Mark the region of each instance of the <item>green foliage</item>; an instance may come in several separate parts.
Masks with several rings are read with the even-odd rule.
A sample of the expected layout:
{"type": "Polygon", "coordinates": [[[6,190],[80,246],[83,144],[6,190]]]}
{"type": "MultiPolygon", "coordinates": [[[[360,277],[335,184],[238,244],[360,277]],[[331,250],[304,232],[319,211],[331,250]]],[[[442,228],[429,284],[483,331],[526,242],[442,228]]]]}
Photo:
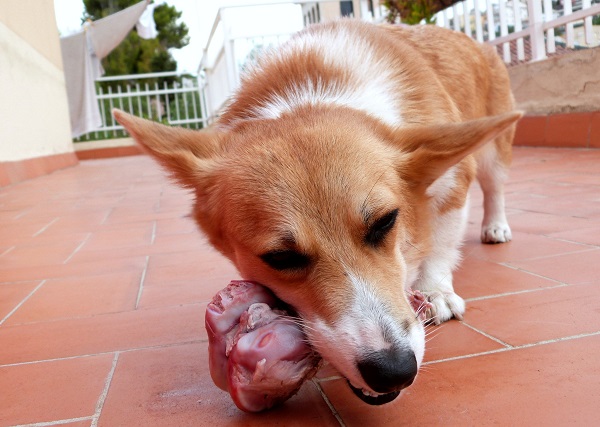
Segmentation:
{"type": "Polygon", "coordinates": [[[435,17],[433,16],[439,9],[439,2],[435,0],[384,0],[383,3],[388,10],[387,21],[391,23],[395,23],[399,17],[402,23],[413,25],[420,23],[423,19],[428,24],[435,23],[435,17]]]}
{"type": "MultiPolygon", "coordinates": [[[[185,23],[176,23],[182,14],[172,6],[161,4],[154,9],[154,18],[158,32],[158,38],[147,40],[140,38],[134,28],[119,46],[112,51],[107,57],[103,59],[102,64],[107,76],[116,75],[171,71],[175,71],[177,66],[176,62],[168,50],[172,48],[181,48],[189,44],[188,29],[185,23]]],[[[126,8],[139,2],[139,0],[83,0],[85,8],[84,19],[97,20],[126,8]]]]}

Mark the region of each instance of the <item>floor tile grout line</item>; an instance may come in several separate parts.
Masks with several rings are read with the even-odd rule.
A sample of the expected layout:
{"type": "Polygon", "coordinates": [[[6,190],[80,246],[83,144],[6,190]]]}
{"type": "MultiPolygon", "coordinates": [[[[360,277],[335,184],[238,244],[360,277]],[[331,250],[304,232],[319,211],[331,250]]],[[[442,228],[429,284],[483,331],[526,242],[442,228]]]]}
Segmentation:
{"type": "MultiPolygon", "coordinates": [[[[595,244],[585,243],[573,240],[569,240],[568,238],[556,237],[550,236],[544,233],[544,237],[557,241],[574,244],[589,246],[593,248],[600,248],[600,244],[595,244]]],[[[599,228],[597,227],[588,227],[591,228],[599,228]]]]}
{"type": "Polygon", "coordinates": [[[116,353],[114,352],[125,353],[129,353],[139,351],[165,349],[184,345],[201,344],[209,342],[207,337],[202,339],[194,340],[174,343],[153,345],[119,350],[111,350],[95,353],[77,355],[30,361],[12,363],[0,365],[0,369],[5,368],[29,365],[41,363],[49,363],[92,357],[103,356],[116,353]]]}
{"type": "Polygon", "coordinates": [[[109,209],[104,217],[100,223],[100,225],[104,225],[107,221],[110,216],[113,212],[115,208],[113,207],[109,209]]]}
{"type": "Polygon", "coordinates": [[[135,308],[136,310],[139,308],[139,304],[141,299],[144,288],[144,284],[147,270],[149,264],[149,260],[150,256],[148,254],[145,259],[145,263],[140,280],[138,292],[136,300],[135,308]]]}
{"type": "Polygon", "coordinates": [[[42,280],[22,301],[7,314],[1,321],[0,319],[0,326],[4,324],[4,322],[10,318],[31,296],[40,288],[46,283],[46,280],[42,280]]]}
{"type": "Polygon", "coordinates": [[[103,407],[107,397],[117,365],[120,354],[121,353],[117,351],[114,356],[111,368],[105,382],[104,388],[97,402],[96,406],[96,410],[91,423],[90,427],[97,427],[99,419],[101,415],[103,407]]]}
{"type": "Polygon", "coordinates": [[[460,323],[474,331],[503,346],[506,348],[513,348],[513,346],[503,341],[498,338],[491,335],[463,321],[460,322],[460,323]]]}
{"type": "Polygon", "coordinates": [[[33,208],[28,208],[30,209],[26,209],[18,214],[12,219],[17,220],[27,215],[32,209],[33,208]]]}
{"type": "MultiPolygon", "coordinates": [[[[537,261],[550,258],[557,257],[561,257],[566,255],[570,255],[589,252],[591,251],[598,250],[598,246],[579,242],[568,242],[570,243],[574,243],[583,247],[581,249],[564,252],[541,256],[529,258],[521,258],[517,260],[513,260],[509,261],[501,262],[501,264],[507,264],[515,262],[524,262],[537,261]]],[[[543,234],[543,237],[556,241],[560,241],[559,239],[555,239],[543,234]]]]}
{"type": "Polygon", "coordinates": [[[84,239],[75,249],[63,262],[63,264],[67,264],[83,247],[91,237],[92,233],[87,233],[87,235],[84,239]]]}
{"type": "Polygon", "coordinates": [[[34,233],[32,237],[36,237],[44,232],[53,224],[59,220],[59,217],[56,217],[51,221],[35,233],[34,233]]]}
{"type": "Polygon", "coordinates": [[[477,357],[482,356],[510,351],[525,349],[533,347],[569,341],[577,339],[600,335],[600,330],[595,332],[585,333],[576,335],[541,341],[533,343],[512,346],[509,348],[503,348],[482,352],[459,356],[425,362],[421,365],[425,366],[440,363],[477,357]]]}
{"type": "Polygon", "coordinates": [[[320,386],[320,382],[313,379],[311,382],[312,382],[319,392],[322,398],[331,411],[333,416],[335,417],[341,427],[346,427],[344,422],[343,421],[337,410],[336,410],[334,406],[326,395],[324,391],[320,386]]]}
{"type": "Polygon", "coordinates": [[[559,283],[556,285],[545,287],[535,288],[522,290],[503,293],[483,296],[479,297],[467,298],[465,300],[466,303],[498,298],[509,296],[518,295],[535,292],[560,288],[565,287],[574,286],[578,286],[570,284],[563,283],[559,283]]]}
{"type": "Polygon", "coordinates": [[[2,257],[7,254],[9,253],[16,248],[16,246],[12,246],[10,247],[0,254],[0,257],[2,257]]]}
{"type": "Polygon", "coordinates": [[[40,422],[29,424],[24,424],[14,425],[10,427],[47,427],[51,426],[67,424],[72,423],[84,421],[91,421],[93,416],[87,416],[85,417],[80,417],[68,419],[58,420],[46,422],[40,422]]]}
{"type": "MultiPolygon", "coordinates": [[[[531,271],[515,265],[511,265],[510,263],[500,262],[499,265],[521,272],[535,276],[540,278],[559,283],[566,285],[572,285],[574,286],[582,283],[567,283],[563,281],[531,271]]],[[[581,254],[596,251],[599,249],[595,248],[587,251],[574,252],[562,254],[560,255],[566,255],[581,254]]]]}
{"type": "Polygon", "coordinates": [[[157,220],[154,220],[153,223],[152,231],[151,236],[151,245],[155,243],[157,227],[157,220]]]}

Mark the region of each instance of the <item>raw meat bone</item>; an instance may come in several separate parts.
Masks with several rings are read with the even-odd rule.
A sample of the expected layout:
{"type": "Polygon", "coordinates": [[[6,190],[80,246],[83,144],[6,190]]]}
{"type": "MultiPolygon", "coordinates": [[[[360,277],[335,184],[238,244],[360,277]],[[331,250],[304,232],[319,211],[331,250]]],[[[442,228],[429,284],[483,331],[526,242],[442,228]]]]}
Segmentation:
{"type": "Polygon", "coordinates": [[[229,354],[229,391],[235,403],[240,409],[251,412],[257,412],[271,407],[283,402],[295,394],[304,382],[314,376],[320,364],[320,357],[310,348],[302,331],[295,322],[283,317],[279,310],[271,310],[267,304],[255,303],[249,307],[248,312],[243,314],[240,320],[240,326],[235,343],[229,354]]]}
{"type": "Polygon", "coordinates": [[[416,313],[418,317],[421,321],[427,320],[427,315],[428,309],[434,305],[418,290],[412,290],[407,293],[409,301],[413,309],[416,313]]]}
{"type": "MultiPolygon", "coordinates": [[[[286,400],[295,394],[304,382],[315,374],[320,364],[320,358],[307,343],[301,328],[287,316],[286,311],[273,308],[283,304],[266,288],[256,283],[244,281],[232,281],[227,287],[217,293],[207,308],[206,317],[206,324],[209,340],[209,362],[211,375],[215,384],[222,389],[228,391],[239,408],[248,412],[258,412],[269,408],[286,400]]],[[[421,320],[425,320],[426,310],[432,305],[420,291],[410,291],[408,295],[409,302],[421,320]]]]}
{"type": "Polygon", "coordinates": [[[320,358],[309,346],[301,329],[294,321],[287,317],[285,311],[272,308],[279,302],[266,288],[251,282],[233,281],[229,286],[218,293],[207,308],[206,323],[209,339],[209,360],[211,375],[216,385],[229,392],[238,407],[246,412],[258,412],[269,408],[288,399],[297,392],[304,381],[311,378],[316,372],[320,364],[320,358]]]}

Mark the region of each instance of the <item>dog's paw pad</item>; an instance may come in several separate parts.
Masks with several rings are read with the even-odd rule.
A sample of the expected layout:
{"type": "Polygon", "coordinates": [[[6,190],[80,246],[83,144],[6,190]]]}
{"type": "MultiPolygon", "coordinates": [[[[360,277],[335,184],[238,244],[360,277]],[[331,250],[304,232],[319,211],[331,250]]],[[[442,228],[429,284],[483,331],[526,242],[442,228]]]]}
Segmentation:
{"type": "Polygon", "coordinates": [[[426,315],[427,319],[438,325],[454,317],[459,320],[463,320],[463,315],[465,311],[465,301],[454,292],[449,293],[435,292],[426,292],[425,295],[431,304],[431,306],[427,308],[426,315]]]}
{"type": "Polygon", "coordinates": [[[484,243],[503,243],[508,242],[512,240],[512,234],[511,230],[509,226],[506,222],[495,222],[485,225],[483,225],[481,235],[481,241],[484,243]]]}

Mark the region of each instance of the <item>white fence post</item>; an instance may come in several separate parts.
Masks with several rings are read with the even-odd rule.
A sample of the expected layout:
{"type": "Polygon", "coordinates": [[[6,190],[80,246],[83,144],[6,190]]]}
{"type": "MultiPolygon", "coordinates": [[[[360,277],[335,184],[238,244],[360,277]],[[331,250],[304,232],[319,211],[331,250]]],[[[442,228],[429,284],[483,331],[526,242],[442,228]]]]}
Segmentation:
{"type": "Polygon", "coordinates": [[[464,20],[464,32],[467,36],[472,37],[471,24],[470,13],[470,9],[468,5],[468,0],[464,0],[462,3],[463,14],[464,20]]]}
{"type": "MultiPolygon", "coordinates": [[[[499,1],[499,5],[500,35],[502,37],[508,35],[507,15],[506,6],[506,2],[502,0],[499,1]]],[[[506,63],[510,63],[511,61],[510,43],[506,42],[502,44],[503,54],[503,58],[506,63]]]]}
{"type": "Polygon", "coordinates": [[[482,25],[481,12],[479,6],[479,0],[474,0],[475,22],[476,39],[480,42],[484,42],[483,35],[483,30],[482,25]]]}
{"type": "Polygon", "coordinates": [[[528,2],[530,37],[532,53],[532,61],[538,61],[546,58],[544,39],[544,30],[543,28],[544,24],[541,5],[542,5],[541,0],[527,0],[528,2]]]}
{"type": "Polygon", "coordinates": [[[456,31],[460,31],[459,11],[458,10],[458,3],[454,3],[456,4],[452,5],[453,11],[453,29],[456,31]]]}
{"type": "MultiPolygon", "coordinates": [[[[568,48],[574,48],[574,27],[572,23],[566,23],[566,43],[568,48]]],[[[572,14],[572,0],[564,0],[564,16],[572,14]]]]}
{"type": "MultiPolygon", "coordinates": [[[[555,35],[554,28],[549,28],[546,33],[547,47],[547,53],[555,53],[556,50],[555,45],[555,35]]],[[[543,0],[544,14],[544,21],[548,22],[553,20],[553,15],[552,0],[543,0]]]]}
{"type": "MultiPolygon", "coordinates": [[[[523,29],[522,25],[521,8],[521,4],[520,0],[513,0],[514,25],[514,31],[517,32],[521,31],[523,29]]],[[[521,38],[516,41],[517,45],[517,58],[521,61],[525,59],[524,48],[524,42],[522,38],[521,38]]]]}
{"type": "Polygon", "coordinates": [[[486,0],[486,9],[487,19],[488,37],[488,41],[492,41],[496,38],[495,29],[494,15],[493,6],[491,0],[486,0]]]}
{"type": "MultiPolygon", "coordinates": [[[[592,16],[587,16],[589,17],[584,18],[585,43],[589,45],[594,43],[594,35],[592,29],[592,16]]],[[[582,9],[586,9],[590,7],[591,7],[591,0],[582,0],[582,9]]]]}

